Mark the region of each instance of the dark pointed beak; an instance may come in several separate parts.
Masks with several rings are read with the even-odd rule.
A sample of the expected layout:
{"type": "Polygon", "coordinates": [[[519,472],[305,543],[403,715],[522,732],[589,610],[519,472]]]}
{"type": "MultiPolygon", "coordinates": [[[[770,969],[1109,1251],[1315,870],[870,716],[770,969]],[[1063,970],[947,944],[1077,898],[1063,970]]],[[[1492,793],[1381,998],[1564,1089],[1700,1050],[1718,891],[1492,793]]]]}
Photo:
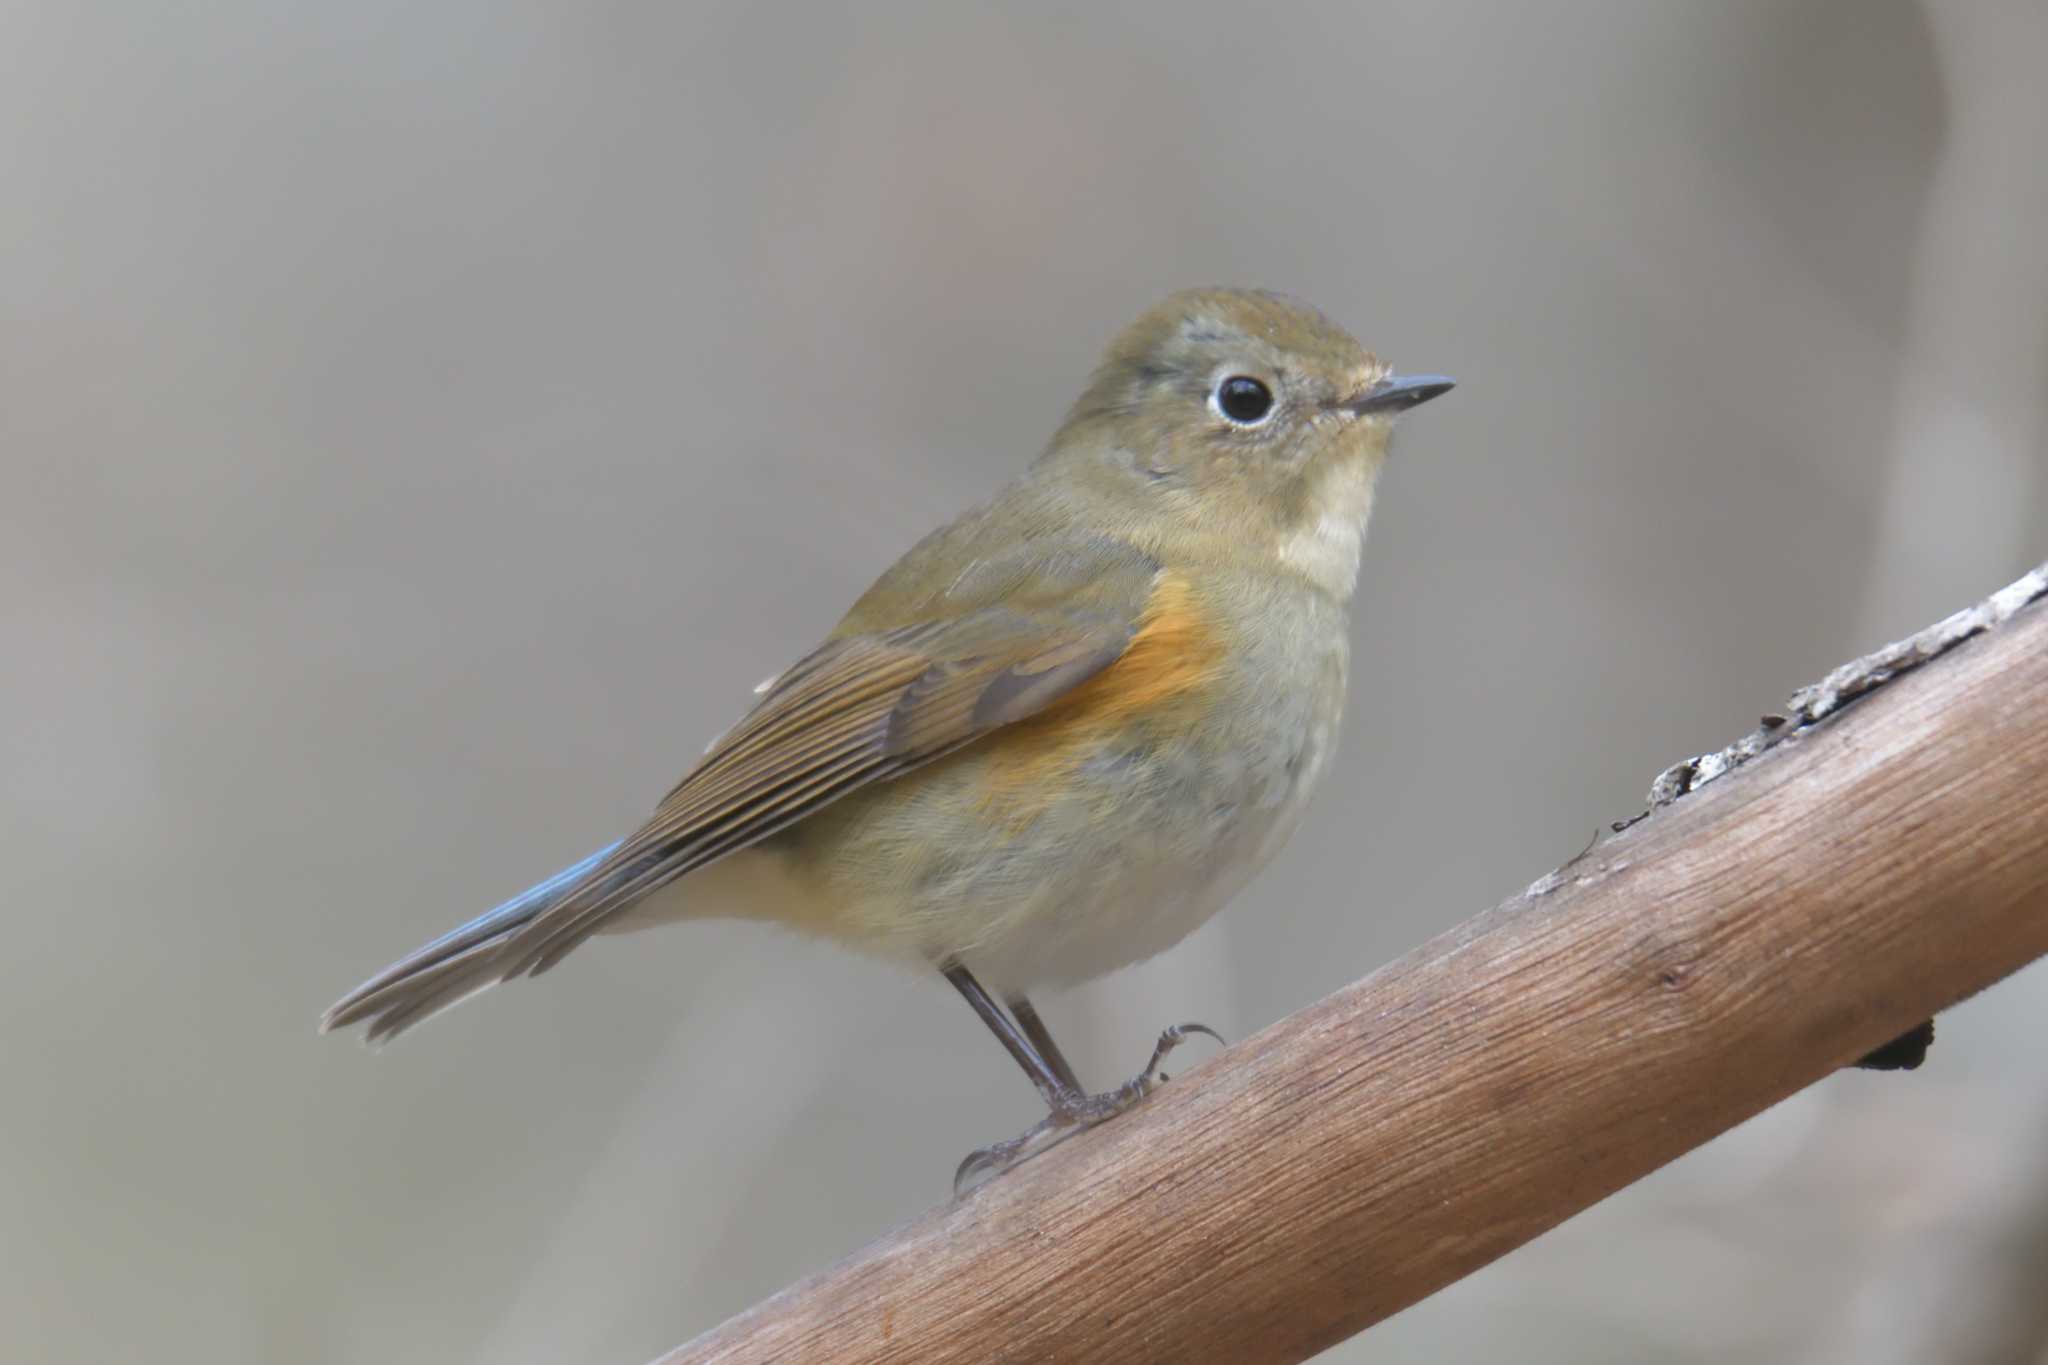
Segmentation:
{"type": "Polygon", "coordinates": [[[1392,415],[1401,412],[1441,395],[1454,387],[1454,380],[1441,375],[1414,375],[1410,376],[1388,376],[1357,396],[1337,405],[1353,415],[1379,414],[1392,415]]]}

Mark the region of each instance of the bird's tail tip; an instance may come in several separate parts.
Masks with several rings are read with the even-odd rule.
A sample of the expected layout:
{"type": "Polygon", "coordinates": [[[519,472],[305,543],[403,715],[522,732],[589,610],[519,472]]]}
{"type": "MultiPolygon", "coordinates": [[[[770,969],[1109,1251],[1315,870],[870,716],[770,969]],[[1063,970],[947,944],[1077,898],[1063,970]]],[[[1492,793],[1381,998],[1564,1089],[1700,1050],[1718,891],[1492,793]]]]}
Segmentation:
{"type": "Polygon", "coordinates": [[[368,1020],[364,1042],[374,1049],[401,1033],[497,984],[511,975],[497,951],[521,926],[572,896],[617,844],[610,845],[395,962],[339,999],[320,1016],[316,1029],[321,1036],[368,1020]]]}

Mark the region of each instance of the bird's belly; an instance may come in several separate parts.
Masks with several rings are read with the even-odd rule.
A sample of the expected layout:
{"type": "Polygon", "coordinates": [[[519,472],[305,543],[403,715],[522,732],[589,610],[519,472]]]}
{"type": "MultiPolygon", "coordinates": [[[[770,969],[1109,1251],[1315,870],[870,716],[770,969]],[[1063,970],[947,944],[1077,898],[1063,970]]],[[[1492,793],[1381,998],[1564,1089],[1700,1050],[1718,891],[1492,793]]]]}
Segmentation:
{"type": "Polygon", "coordinates": [[[1140,725],[1100,736],[1051,772],[1034,753],[1026,782],[1017,755],[1000,744],[977,746],[898,780],[856,793],[763,847],[808,892],[800,898],[780,897],[771,917],[873,951],[928,960],[960,960],[993,988],[1021,990],[1077,982],[1147,958],[1173,945],[1214,914],[1270,859],[1291,832],[1335,740],[1337,698],[1304,697],[1293,706],[1268,699],[1257,708],[1164,742],[1140,725]]]}
{"type": "Polygon", "coordinates": [[[1175,838],[1150,839],[1135,831],[1118,840],[1068,846],[1053,855],[1070,863],[1037,894],[986,903],[989,913],[966,912],[960,926],[968,932],[958,954],[981,979],[1019,990],[1073,984],[1146,959],[1172,947],[1218,912],[1270,859],[1293,826],[1302,802],[1292,797],[1279,805],[1257,810],[1217,810],[1201,822],[1200,849],[1191,849],[1175,838]]]}

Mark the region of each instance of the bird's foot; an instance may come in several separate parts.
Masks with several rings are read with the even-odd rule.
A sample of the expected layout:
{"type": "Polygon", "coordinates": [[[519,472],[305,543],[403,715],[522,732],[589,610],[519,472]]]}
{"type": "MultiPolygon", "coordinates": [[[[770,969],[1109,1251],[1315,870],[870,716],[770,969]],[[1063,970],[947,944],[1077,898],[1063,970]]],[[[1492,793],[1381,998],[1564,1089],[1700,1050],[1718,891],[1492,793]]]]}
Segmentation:
{"type": "Polygon", "coordinates": [[[1071,1090],[1054,1096],[1049,1114],[1021,1136],[972,1152],[955,1171],[954,1192],[961,1195],[978,1178],[993,1178],[1069,1138],[1127,1111],[1169,1078],[1159,1069],[1165,1058],[1192,1034],[1203,1034],[1223,1044],[1222,1035],[1200,1023],[1185,1023],[1163,1030],[1143,1071],[1115,1089],[1094,1094],[1071,1090]]]}

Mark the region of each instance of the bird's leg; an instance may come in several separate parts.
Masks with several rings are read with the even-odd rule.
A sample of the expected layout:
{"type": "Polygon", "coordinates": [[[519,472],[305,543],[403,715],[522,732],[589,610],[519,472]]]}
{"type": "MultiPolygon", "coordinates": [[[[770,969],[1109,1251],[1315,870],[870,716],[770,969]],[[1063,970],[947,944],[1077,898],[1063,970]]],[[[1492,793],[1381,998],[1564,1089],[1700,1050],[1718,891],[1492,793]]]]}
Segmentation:
{"type": "Polygon", "coordinates": [[[1055,1113],[1067,1112],[1077,1122],[1090,1119],[1089,1111],[1123,1101],[1120,1106],[1109,1111],[1114,1114],[1147,1092],[1152,1085],[1168,1078],[1158,1069],[1166,1056],[1190,1034],[1200,1033],[1222,1042],[1217,1032],[1197,1022],[1173,1026],[1163,1031],[1144,1070],[1117,1090],[1089,1096],[1030,1001],[1019,992],[1006,997],[1008,1008],[1041,1058],[1051,1067],[1079,1102],[1053,1106],[1055,1113]]]}
{"type": "Polygon", "coordinates": [[[1036,1011],[1020,993],[1008,998],[1014,1021],[959,963],[950,963],[941,969],[1030,1077],[1049,1107],[1048,1117],[1017,1138],[972,1152],[957,1169],[954,1182],[956,1195],[976,1176],[998,1174],[1067,1138],[1128,1110],[1166,1077],[1158,1070],[1165,1057],[1191,1034],[1200,1033],[1222,1042],[1220,1035],[1204,1025],[1193,1023],[1171,1026],[1162,1032],[1143,1071],[1116,1089],[1095,1094],[1086,1093],[1036,1011]]]}
{"type": "MultiPolygon", "coordinates": [[[[1071,1072],[1062,1059],[1057,1071],[1039,1052],[1031,1039],[1019,1031],[1018,1026],[963,966],[955,962],[942,965],[942,971],[1025,1072],[1050,1108],[1057,1111],[1064,1100],[1078,1094],[1079,1088],[1069,1079],[1071,1072]]],[[[1043,1034],[1043,1025],[1039,1022],[1038,1031],[1043,1034]]]]}
{"type": "Polygon", "coordinates": [[[1076,1092],[1082,1092],[1083,1088],[1074,1070],[1065,1058],[1032,1004],[1022,993],[1010,995],[1007,1002],[1011,1012],[1029,1040],[1066,1086],[1076,1092]]]}

